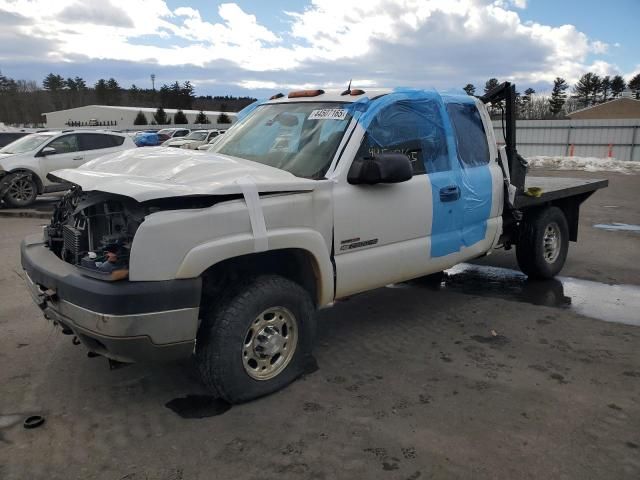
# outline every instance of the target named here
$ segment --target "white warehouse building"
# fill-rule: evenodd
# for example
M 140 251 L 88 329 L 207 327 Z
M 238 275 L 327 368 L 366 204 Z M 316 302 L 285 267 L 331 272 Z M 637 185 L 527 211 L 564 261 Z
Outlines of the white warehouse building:
M 67 128 L 71 126 L 87 127 L 92 126 L 111 127 L 115 129 L 141 129 L 150 128 L 147 126 L 134 126 L 134 120 L 140 111 L 145 115 L 148 125 L 152 124 L 157 108 L 119 106 L 89 105 L 75 108 L 44 113 L 47 128 Z M 218 128 L 225 129 L 236 121 L 236 112 L 203 111 L 210 123 L 205 126 L 209 128 Z M 188 120 L 188 125 L 193 126 L 200 110 L 182 110 Z M 173 119 L 177 109 L 165 108 L 165 112 L 173 125 Z M 224 113 L 232 123 L 219 123 L 220 115 Z

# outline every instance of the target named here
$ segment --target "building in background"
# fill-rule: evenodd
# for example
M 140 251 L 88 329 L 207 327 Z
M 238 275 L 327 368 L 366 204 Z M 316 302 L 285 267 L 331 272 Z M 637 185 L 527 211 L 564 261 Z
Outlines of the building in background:
M 575 120 L 604 119 L 640 119 L 640 100 L 622 97 L 600 104 L 589 107 L 566 114 L 570 119 Z
M 75 108 L 44 113 L 47 128 L 88 127 L 111 127 L 115 129 L 146 129 L 153 127 L 154 115 L 157 109 L 153 108 L 120 106 L 90 105 Z M 231 126 L 236 120 L 236 112 L 203 111 L 211 124 L 206 124 L 206 128 L 216 128 L 225 129 Z M 189 125 L 196 125 L 196 118 L 200 112 L 199 110 L 183 110 Z M 143 113 L 147 120 L 148 126 L 135 126 L 134 122 L 139 112 Z M 178 110 L 167 108 L 163 110 L 174 125 L 173 117 Z M 220 123 L 221 115 L 230 121 L 226 123 Z

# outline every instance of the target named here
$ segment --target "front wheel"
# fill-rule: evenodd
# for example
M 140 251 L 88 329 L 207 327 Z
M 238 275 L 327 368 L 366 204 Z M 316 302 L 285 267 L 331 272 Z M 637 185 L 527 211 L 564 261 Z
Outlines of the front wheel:
M 315 335 L 315 324 L 313 303 L 308 293 L 296 283 L 282 277 L 273 275 L 258 277 L 235 289 L 233 293 L 206 312 L 197 339 L 196 358 L 203 381 L 208 387 L 230 403 L 239 403 L 269 394 L 285 387 L 303 373 L 305 364 L 311 352 Z
M 28 206 L 35 202 L 38 192 L 38 188 L 36 183 L 31 175 L 26 175 L 17 173 L 19 174 L 12 174 L 12 178 L 7 179 L 10 185 L 4 197 L 5 203 L 11 207 L 19 208 Z
M 533 213 L 529 217 L 525 216 L 516 248 L 516 254 L 519 267 L 528 277 L 536 279 L 548 279 L 554 277 L 563 267 L 567 257 L 569 237 L 568 223 L 562 210 L 557 207 L 550 207 L 543 210 Z

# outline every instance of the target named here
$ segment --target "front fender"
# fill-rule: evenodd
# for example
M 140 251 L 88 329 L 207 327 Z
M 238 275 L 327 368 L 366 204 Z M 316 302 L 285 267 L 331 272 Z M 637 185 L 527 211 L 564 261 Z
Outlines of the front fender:
M 334 285 L 332 264 L 323 238 L 321 234 L 311 229 L 301 228 L 288 228 L 268 231 L 268 241 L 269 251 L 287 249 L 296 249 L 306 251 L 314 260 L 319 279 L 318 292 L 319 305 L 325 305 L 333 300 Z M 224 260 L 254 253 L 254 239 L 252 235 L 243 234 L 230 237 L 221 238 L 199 245 L 186 254 L 176 274 L 177 279 L 197 277 L 210 267 Z

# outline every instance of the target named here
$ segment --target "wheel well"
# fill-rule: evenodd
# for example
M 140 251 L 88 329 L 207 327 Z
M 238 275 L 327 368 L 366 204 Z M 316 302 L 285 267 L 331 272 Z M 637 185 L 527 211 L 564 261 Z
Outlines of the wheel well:
M 36 184 L 37 186 L 38 194 L 42 194 L 43 192 L 43 185 L 38 175 L 34 172 L 28 169 L 24 168 L 17 168 L 17 169 L 10 171 L 9 174 L 18 173 L 29 173 Z
M 568 224 L 569 230 L 569 241 L 576 242 L 578 237 L 579 217 L 580 206 L 585 200 L 591 196 L 593 192 L 586 192 L 581 194 L 555 200 L 546 203 L 523 211 L 525 221 L 529 217 L 535 215 L 544 210 L 553 206 L 558 207 L 564 214 Z
M 306 250 L 292 248 L 249 254 L 225 260 L 210 267 L 202 274 L 203 280 L 203 303 L 216 300 L 230 284 L 239 282 L 246 278 L 253 277 L 263 274 L 273 274 L 282 276 L 299 284 L 309 293 L 315 305 L 319 302 L 318 290 L 319 270 L 313 256 Z

